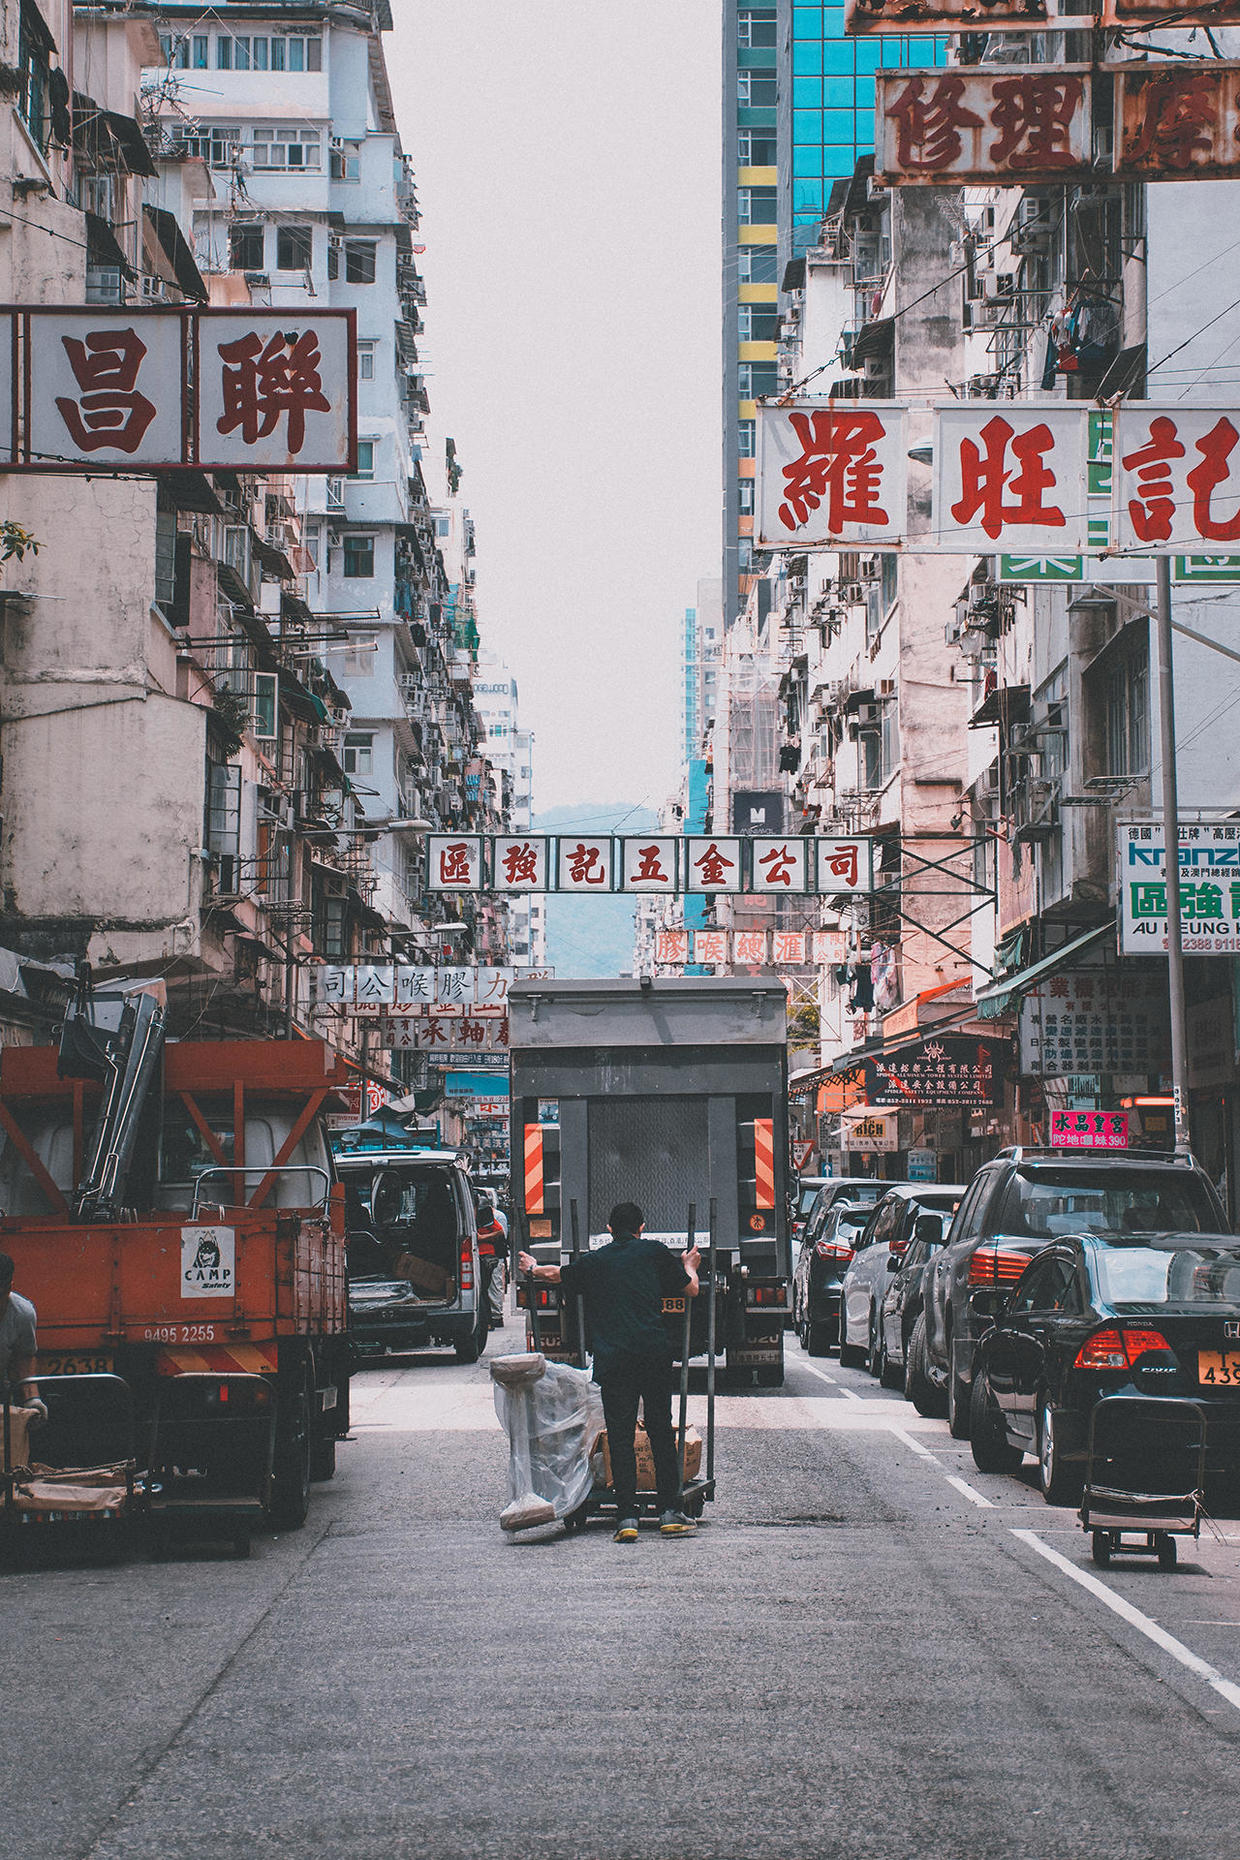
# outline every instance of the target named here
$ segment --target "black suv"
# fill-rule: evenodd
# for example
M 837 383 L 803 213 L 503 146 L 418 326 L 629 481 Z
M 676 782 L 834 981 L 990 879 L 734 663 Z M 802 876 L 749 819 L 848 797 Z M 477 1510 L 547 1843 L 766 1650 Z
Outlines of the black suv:
M 907 1391 L 922 1413 L 946 1403 L 952 1436 L 968 1439 L 974 1349 L 1033 1255 L 1063 1236 L 1161 1232 L 1227 1232 L 1228 1223 L 1212 1183 L 1193 1161 L 1142 1153 L 1082 1156 L 1043 1150 L 1013 1149 L 1001 1152 L 977 1173 L 960 1205 L 942 1251 L 932 1260 L 924 1279 L 924 1309 L 910 1341 Z

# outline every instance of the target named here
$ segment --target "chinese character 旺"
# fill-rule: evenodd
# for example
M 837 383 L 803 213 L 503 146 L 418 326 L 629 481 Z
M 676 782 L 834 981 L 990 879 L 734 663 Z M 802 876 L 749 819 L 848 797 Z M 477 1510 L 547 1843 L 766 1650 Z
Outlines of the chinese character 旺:
M 1195 529 L 1201 537 L 1217 541 L 1233 542 L 1240 538 L 1240 510 L 1229 518 L 1215 518 L 1213 511 L 1213 493 L 1231 477 L 1230 457 L 1240 437 L 1240 432 L 1226 416 L 1222 416 L 1208 434 L 1195 442 L 1196 450 L 1202 454 L 1202 461 L 1187 473 L 1187 483 L 1193 494 L 1193 517 Z
M 694 863 L 701 876 L 701 882 L 704 887 L 719 886 L 727 883 L 727 871 L 734 869 L 735 862 L 722 853 L 713 840 L 705 851 Z
M 846 523 L 883 525 L 889 522 L 888 512 L 877 502 L 881 467 L 873 443 L 885 437 L 886 429 L 880 416 L 873 412 L 846 412 L 833 407 L 813 412 L 793 411 L 789 420 L 802 446 L 802 456 L 782 469 L 786 497 L 779 510 L 780 519 L 790 530 L 804 523 L 826 498 L 828 531 L 839 534 Z
M 1083 82 L 1080 77 L 1064 75 L 1026 75 L 996 78 L 991 85 L 995 102 L 989 120 L 1001 133 L 988 152 L 995 167 L 1023 171 L 1073 167 L 1079 159 L 1070 144 L 1070 129 L 1083 97 Z
M 762 875 L 761 882 L 764 886 L 791 885 L 794 855 L 789 852 L 786 846 L 774 847 L 759 857 L 758 864 L 766 869 Z
M 657 845 L 637 848 L 639 863 L 634 880 L 666 883 L 670 883 L 670 878 L 663 866 L 661 852 Z
M 472 882 L 471 849 L 467 842 L 454 842 L 439 850 L 439 878 L 441 884 L 468 885 Z
M 1043 502 L 1043 493 L 1055 485 L 1054 472 L 1044 463 L 1044 455 L 1054 444 L 1050 427 L 1042 422 L 1019 435 L 1007 420 L 996 414 L 982 427 L 979 435 L 985 447 L 985 456 L 971 438 L 960 442 L 962 496 L 950 509 L 959 524 L 967 524 L 980 514 L 981 528 L 993 541 L 998 539 L 1007 523 L 1053 528 L 1063 527 L 1067 521 L 1061 509 Z M 1016 471 L 1007 461 L 1008 445 L 1020 468 Z M 1012 492 L 1015 501 L 1004 502 L 1006 491 Z
M 1184 914 L 1195 919 L 1217 919 L 1222 917 L 1222 887 L 1212 882 L 1184 882 L 1181 887 L 1181 906 Z
M 136 451 L 157 412 L 156 406 L 137 390 L 137 377 L 148 348 L 133 329 L 111 329 L 87 334 L 84 341 L 65 336 L 61 339 L 75 378 L 82 392 L 78 401 L 58 396 L 55 402 L 76 447 L 89 453 L 106 446 L 129 454 Z
M 1176 422 L 1172 418 L 1160 416 L 1151 421 L 1148 442 L 1121 460 L 1126 470 L 1135 471 L 1137 480 L 1135 496 L 1128 501 L 1128 512 L 1137 538 L 1145 542 L 1167 540 L 1171 535 L 1175 504 L 1170 462 L 1184 456 L 1185 448 L 1178 438 Z
M 1197 165 L 1199 155 L 1209 159 L 1213 152 L 1213 134 L 1218 116 L 1219 104 L 1216 84 L 1209 74 L 1192 69 L 1142 74 L 1135 85 L 1131 80 L 1125 85 L 1127 101 L 1138 103 L 1139 113 L 1132 136 L 1126 138 L 1122 166 L 1152 165 L 1159 170 L 1172 169 L 1186 171 Z
M 601 885 L 606 884 L 606 873 L 601 864 L 601 852 L 598 846 L 588 846 L 581 841 L 565 855 L 569 862 L 570 881 L 574 884 Z
M 282 417 L 287 416 L 287 448 L 294 458 L 304 445 L 307 411 L 331 412 L 331 404 L 321 388 L 319 340 L 311 329 L 298 334 L 276 331 L 265 345 L 256 332 L 221 346 L 223 411 L 216 428 L 224 436 L 239 428 L 247 445 L 272 434 Z
M 897 167 L 906 172 L 932 172 L 950 169 L 964 151 L 960 130 L 983 128 L 983 119 L 960 104 L 966 81 L 957 75 L 938 78 L 928 98 L 926 94 L 926 77 L 914 75 L 885 114 L 897 124 Z
M 538 849 L 532 844 L 524 843 L 508 847 L 502 857 L 503 878 L 506 885 L 528 884 L 536 885 L 538 881 Z
M 1131 884 L 1131 905 L 1133 917 L 1137 919 L 1167 916 L 1167 888 L 1165 882 L 1143 882 Z

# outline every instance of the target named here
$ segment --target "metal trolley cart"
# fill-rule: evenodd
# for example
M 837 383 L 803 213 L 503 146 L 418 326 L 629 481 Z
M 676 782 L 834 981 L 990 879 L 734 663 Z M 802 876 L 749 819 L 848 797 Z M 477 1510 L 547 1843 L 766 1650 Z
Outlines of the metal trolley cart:
M 708 1278 L 705 1321 L 707 1418 L 701 1473 L 690 1479 L 685 1479 L 688 1392 L 693 1299 L 685 1298 L 664 1303 L 683 1307 L 680 1347 L 680 1386 L 677 1436 L 681 1477 L 682 1507 L 687 1517 L 701 1518 L 706 1501 L 715 1499 L 715 1426 L 718 1286 L 716 1236 L 716 1203 L 711 1199 L 708 1236 Z M 570 1534 L 582 1527 L 590 1516 L 615 1514 L 615 1497 L 611 1486 L 597 1483 L 585 1501 L 564 1519 L 565 1530 Z M 534 1350 L 540 1349 L 538 1302 L 532 1279 L 526 1285 L 525 1298 Z M 654 1489 L 638 1489 L 638 1515 L 655 1514 L 658 1505 Z M 576 1202 L 569 1203 L 573 1256 L 580 1251 L 578 1212 Z M 696 1243 L 696 1207 L 691 1203 L 688 1213 L 686 1251 Z M 585 1331 L 583 1301 L 577 1298 L 576 1338 L 584 1341 Z M 584 1342 L 577 1349 L 584 1365 Z
M 9 1403 L 0 1398 L 0 1541 L 12 1549 L 32 1546 L 36 1528 L 53 1532 L 58 1543 L 70 1539 L 114 1557 L 122 1548 L 128 1524 L 145 1496 L 135 1457 L 133 1399 L 128 1383 L 113 1374 L 38 1375 L 39 1391 L 49 1413 L 45 1426 L 19 1443 L 16 1415 Z
M 1079 1514 L 1083 1529 L 1091 1535 L 1092 1557 L 1097 1566 L 1107 1567 L 1115 1554 L 1156 1557 L 1160 1568 L 1168 1572 L 1176 1566 L 1176 1536 L 1199 1537 L 1203 1506 L 1206 1418 L 1204 1407 L 1192 1399 L 1113 1396 L 1100 1400 L 1091 1413 L 1084 1492 Z

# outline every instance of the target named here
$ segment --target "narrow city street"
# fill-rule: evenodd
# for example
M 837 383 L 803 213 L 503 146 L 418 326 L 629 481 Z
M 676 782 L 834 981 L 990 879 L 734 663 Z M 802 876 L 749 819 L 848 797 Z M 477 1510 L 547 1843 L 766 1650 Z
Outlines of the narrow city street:
M 1234 1854 L 1234 1772 L 1240 1729 L 1240 1524 L 1223 1522 L 1167 1576 L 1146 1564 L 1095 1572 L 1072 1513 L 1046 1507 L 1032 1478 L 978 1475 L 966 1446 L 863 1375 L 791 1345 L 786 1387 L 720 1398 L 717 1501 L 696 1539 L 616 1545 L 600 1524 L 576 1538 L 509 1544 L 497 1529 L 507 1463 L 486 1363 L 461 1368 L 441 1352 L 368 1367 L 354 1382 L 354 1435 L 301 1533 L 258 1540 L 248 1563 L 201 1550 L 164 1562 L 34 1570 L 5 1576 L 7 1749 L 23 1787 L 5 1798 L 6 1850 L 27 1860 L 220 1860 L 270 1854 L 381 1860 L 400 1855 L 612 1860 L 641 1856 L 1004 1856 L 1098 1853 L 1110 1860 L 1212 1860 Z M 491 1351 L 519 1343 L 513 1319 Z

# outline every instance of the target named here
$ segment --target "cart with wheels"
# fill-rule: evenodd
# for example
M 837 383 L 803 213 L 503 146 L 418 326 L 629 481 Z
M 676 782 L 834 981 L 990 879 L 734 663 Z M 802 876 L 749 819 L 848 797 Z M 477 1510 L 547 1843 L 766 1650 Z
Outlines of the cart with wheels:
M 38 1387 L 49 1418 L 37 1431 L 30 1431 L 30 1411 L 0 1395 L 0 1548 L 9 1553 L 33 1549 L 41 1534 L 49 1547 L 71 1543 L 81 1549 L 115 1559 L 128 1542 L 128 1528 L 143 1497 L 143 1481 L 135 1460 L 133 1395 L 127 1382 L 112 1373 L 100 1374 L 39 1375 Z
M 1083 1528 L 1090 1536 L 1093 1562 L 1106 1568 L 1114 1555 L 1153 1557 L 1164 1572 L 1176 1568 L 1176 1537 L 1199 1537 L 1203 1505 L 1206 1417 L 1203 1405 L 1189 1398 L 1113 1396 L 1098 1401 L 1091 1414 L 1084 1490 L 1079 1515 Z

